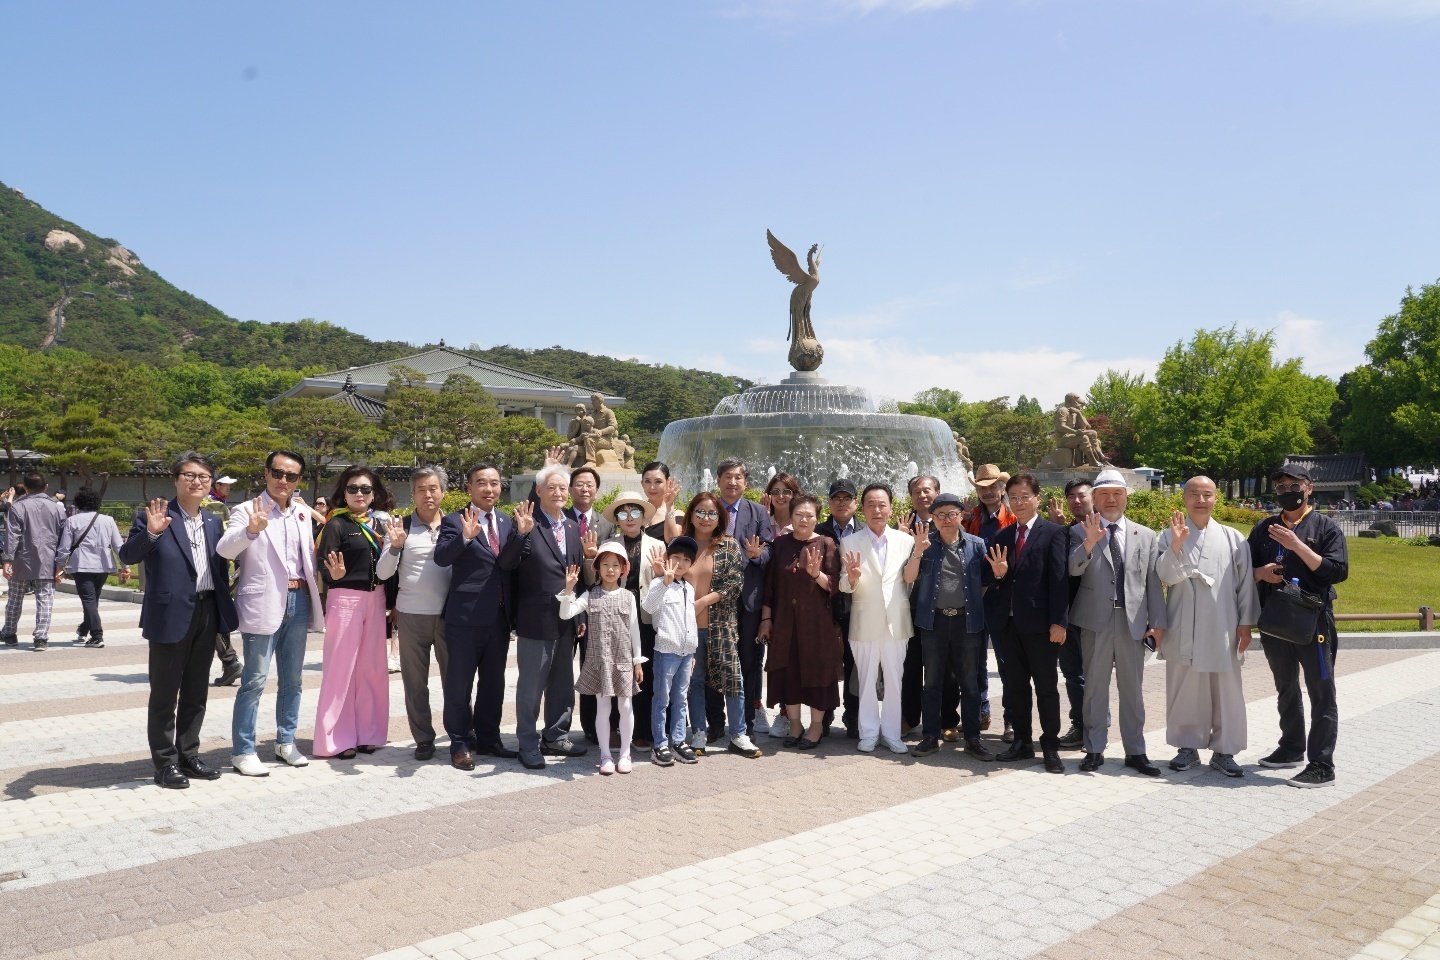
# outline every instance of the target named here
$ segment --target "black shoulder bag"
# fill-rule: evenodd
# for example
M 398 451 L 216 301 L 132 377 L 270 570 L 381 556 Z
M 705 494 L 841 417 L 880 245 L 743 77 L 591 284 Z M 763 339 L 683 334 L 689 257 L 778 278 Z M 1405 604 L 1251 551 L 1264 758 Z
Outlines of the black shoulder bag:
M 1257 629 L 1264 635 L 1299 645 L 1308 645 L 1316 640 L 1325 603 L 1322 598 L 1302 590 L 1296 583 L 1286 582 L 1279 585 L 1272 591 L 1262 607 Z

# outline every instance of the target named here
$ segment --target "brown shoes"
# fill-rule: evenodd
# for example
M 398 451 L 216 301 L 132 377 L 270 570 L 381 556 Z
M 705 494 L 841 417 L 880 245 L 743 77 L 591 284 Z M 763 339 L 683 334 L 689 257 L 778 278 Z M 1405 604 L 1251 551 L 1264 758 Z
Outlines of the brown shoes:
M 961 733 L 959 729 L 955 728 L 946 728 L 942 730 L 943 741 L 952 743 L 957 742 L 961 739 Z
M 471 771 L 475 769 L 475 763 L 473 755 L 471 751 L 468 747 L 463 747 L 459 749 L 452 751 L 451 760 L 452 766 L 458 769 L 466 771 Z

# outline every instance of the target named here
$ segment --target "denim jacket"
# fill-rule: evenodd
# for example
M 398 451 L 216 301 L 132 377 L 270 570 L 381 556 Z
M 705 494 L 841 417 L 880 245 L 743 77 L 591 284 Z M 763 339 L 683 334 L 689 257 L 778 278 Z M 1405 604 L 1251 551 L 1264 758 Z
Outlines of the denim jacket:
M 982 576 L 986 563 L 984 540 L 962 530 L 965 568 L 965 612 L 967 633 L 981 633 L 985 628 Z M 931 532 L 929 545 L 922 556 L 920 570 L 914 586 L 917 598 L 914 619 L 915 627 L 922 629 L 934 629 L 935 601 L 937 595 L 944 548 L 938 533 Z

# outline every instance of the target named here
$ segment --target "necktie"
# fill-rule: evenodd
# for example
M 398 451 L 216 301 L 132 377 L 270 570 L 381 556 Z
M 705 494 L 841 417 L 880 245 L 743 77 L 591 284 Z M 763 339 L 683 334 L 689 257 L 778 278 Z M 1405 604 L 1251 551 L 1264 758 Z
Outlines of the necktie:
M 495 525 L 493 511 L 487 514 L 487 536 L 490 548 L 494 554 L 498 556 L 499 548 L 498 538 Z
M 1025 543 L 1028 527 L 1023 524 L 1019 524 L 1014 551 L 1014 556 L 1010 564 L 1012 571 L 1018 563 Z
M 1111 523 L 1108 528 L 1110 533 L 1109 544 L 1109 553 L 1115 580 L 1115 605 L 1121 608 L 1125 607 L 1125 574 L 1123 556 L 1118 539 L 1119 523 Z
M 581 513 L 579 517 L 579 531 L 582 538 L 586 536 L 588 532 L 588 515 L 585 513 Z

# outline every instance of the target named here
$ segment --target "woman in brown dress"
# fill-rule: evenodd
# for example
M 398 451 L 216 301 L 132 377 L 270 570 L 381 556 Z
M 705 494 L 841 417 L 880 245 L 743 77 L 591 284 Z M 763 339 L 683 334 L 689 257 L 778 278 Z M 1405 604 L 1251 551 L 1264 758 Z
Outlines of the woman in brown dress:
M 840 704 L 838 685 L 843 675 L 842 641 L 831 612 L 831 601 L 841 570 L 840 550 L 832 539 L 815 534 L 819 508 L 816 497 L 803 495 L 793 501 L 791 509 L 792 532 L 776 538 L 771 547 L 771 559 L 766 570 L 766 586 L 758 639 L 769 644 L 766 660 L 769 705 L 783 704 L 789 721 L 790 736 L 783 740 L 784 746 L 814 749 L 822 735 L 824 716 Z M 810 725 L 801 738 L 800 706 L 810 707 Z

